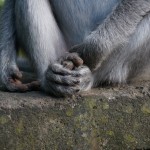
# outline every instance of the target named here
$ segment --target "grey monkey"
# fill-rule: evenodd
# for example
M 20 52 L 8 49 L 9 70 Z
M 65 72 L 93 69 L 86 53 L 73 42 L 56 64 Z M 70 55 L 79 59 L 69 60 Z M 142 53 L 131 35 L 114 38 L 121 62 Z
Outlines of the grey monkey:
M 2 88 L 11 91 L 18 91 L 20 92 L 28 90 L 29 86 L 20 82 L 22 76 L 17 63 L 17 51 L 20 47 L 24 49 L 37 75 L 41 85 L 41 89 L 52 95 L 60 97 L 63 96 L 70 95 L 96 87 L 105 82 L 110 83 L 125 83 L 129 81 L 133 78 L 149 65 L 150 49 L 150 0 L 6 0 L 4 6 L 1 17 L 0 34 L 0 80 Z M 63 65 L 63 61 L 71 61 L 75 66 L 72 70 Z M 83 59 L 83 63 L 76 65 L 76 60 L 80 60 Z

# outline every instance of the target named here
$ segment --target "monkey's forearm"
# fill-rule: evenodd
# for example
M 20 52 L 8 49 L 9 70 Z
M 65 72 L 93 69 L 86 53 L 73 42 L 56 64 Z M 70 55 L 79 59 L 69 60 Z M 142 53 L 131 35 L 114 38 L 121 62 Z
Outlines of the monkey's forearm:
M 105 55 L 109 54 L 112 50 L 125 43 L 128 42 L 130 36 L 134 33 L 136 29 L 138 24 L 140 23 L 143 18 L 150 10 L 150 0 L 123 0 L 114 10 L 106 19 L 98 28 L 89 35 L 86 40 L 92 44 L 95 45 L 97 51 L 96 55 L 99 51 L 101 55 Z
M 91 33 L 85 40 L 83 43 L 72 48 L 71 52 L 77 52 L 83 60 L 86 65 L 93 69 L 99 64 L 115 49 L 129 41 L 129 38 L 135 31 L 138 25 L 144 17 L 150 10 L 150 0 L 124 0 L 120 3 L 105 20 L 102 24 L 98 26 L 96 30 Z

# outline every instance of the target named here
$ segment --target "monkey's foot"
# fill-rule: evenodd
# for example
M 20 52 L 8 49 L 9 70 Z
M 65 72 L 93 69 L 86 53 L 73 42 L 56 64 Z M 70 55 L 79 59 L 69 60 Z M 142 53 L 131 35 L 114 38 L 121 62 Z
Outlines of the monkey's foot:
M 1 75 L 1 79 L 0 83 L 1 81 L 0 89 L 2 90 L 14 92 L 25 92 L 35 90 L 39 90 L 40 88 L 40 83 L 38 81 L 34 81 L 30 83 L 27 83 L 25 84 L 21 82 L 22 76 L 22 74 L 16 66 L 13 66 L 13 67 L 5 69 L 4 69 L 2 74 Z

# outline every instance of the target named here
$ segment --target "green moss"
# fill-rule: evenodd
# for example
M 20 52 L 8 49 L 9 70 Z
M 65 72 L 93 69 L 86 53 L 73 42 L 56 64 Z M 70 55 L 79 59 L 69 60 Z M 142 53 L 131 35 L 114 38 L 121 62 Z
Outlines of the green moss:
M 118 120 L 118 124 L 119 122 L 120 124 L 124 122 L 124 119 L 123 118 L 119 118 Z
M 96 107 L 97 107 L 96 102 L 97 101 L 93 99 L 91 98 L 92 99 L 88 98 L 86 102 L 88 108 L 92 109 Z
M 137 130 L 142 126 L 142 124 L 136 121 L 135 121 L 133 125 L 134 129 Z
M 102 115 L 101 115 L 100 116 L 100 122 L 103 123 L 108 123 L 108 119 L 109 121 L 108 116 Z
M 123 112 L 130 114 L 133 113 L 133 106 L 131 104 L 127 104 L 129 105 L 123 107 Z
M 106 134 L 110 136 L 115 136 L 114 132 L 112 131 L 107 131 Z
M 150 114 L 150 103 L 146 103 L 142 106 L 141 111 L 145 114 Z
M 1 125 L 8 123 L 10 119 L 9 120 L 8 116 L 0 116 L 0 124 L 3 124 Z
M 125 134 L 124 137 L 125 141 L 129 143 L 133 143 L 137 141 L 136 140 L 135 137 L 129 134 Z
M 72 108 L 68 108 L 66 112 L 66 114 L 69 118 L 70 117 L 73 115 L 73 109 Z
M 103 102 L 103 109 L 105 110 L 109 109 L 109 104 L 105 102 L 104 104 Z
M 20 135 L 24 130 L 24 128 L 23 121 L 21 119 L 18 124 L 16 126 L 16 134 Z

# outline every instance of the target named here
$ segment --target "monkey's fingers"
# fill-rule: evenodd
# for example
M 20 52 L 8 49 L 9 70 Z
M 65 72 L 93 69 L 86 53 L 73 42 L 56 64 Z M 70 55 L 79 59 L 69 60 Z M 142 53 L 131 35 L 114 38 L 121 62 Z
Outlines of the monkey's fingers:
M 51 64 L 46 72 L 46 76 L 51 76 L 53 74 L 61 75 L 65 76 L 70 75 L 74 77 L 79 77 L 80 75 L 80 73 L 79 72 L 74 70 L 70 70 L 66 68 L 62 65 L 58 64 L 53 64 L 52 66 Z
M 47 92 L 54 96 L 59 97 L 63 97 L 70 96 L 79 92 L 81 90 L 77 87 L 79 86 L 72 86 L 74 87 L 70 86 L 60 85 L 56 83 L 51 82 L 49 85 L 49 83 L 47 84 L 48 88 L 48 90 L 46 89 Z
M 49 83 L 50 82 L 62 85 L 76 86 L 77 85 L 80 83 L 80 79 L 79 81 L 78 77 L 74 77 L 70 75 L 69 76 L 65 76 L 57 74 L 54 74 L 52 71 L 50 74 L 50 72 L 46 74 L 46 79 Z
M 23 84 L 22 83 L 20 80 L 14 79 L 10 79 L 9 90 L 13 92 L 25 92 L 29 90 L 27 85 Z
M 58 64 L 52 64 L 54 65 L 50 65 L 47 70 L 46 73 L 46 75 L 51 74 L 53 72 L 55 74 L 67 75 L 71 75 L 72 73 L 72 71 L 64 67 L 62 66 L 64 65 Z
M 40 89 L 40 82 L 38 81 L 33 81 L 33 82 L 25 84 L 28 88 L 28 91 L 39 91 Z
M 10 71 L 10 76 L 14 79 L 18 79 L 19 81 L 22 77 L 22 74 L 19 70 L 18 68 L 12 68 Z
M 63 61 L 62 65 L 66 68 L 70 70 L 73 70 L 75 66 L 74 65 L 72 61 Z
M 40 82 L 38 81 L 34 81 L 30 83 L 24 84 L 19 80 L 15 79 L 16 80 L 12 79 L 10 80 L 11 82 L 11 86 L 13 87 L 14 91 L 21 92 L 33 91 L 37 91 L 40 90 Z
M 82 65 L 83 65 L 83 60 L 79 57 L 77 53 L 69 53 L 66 58 L 66 60 L 72 61 L 75 66 L 78 67 Z

